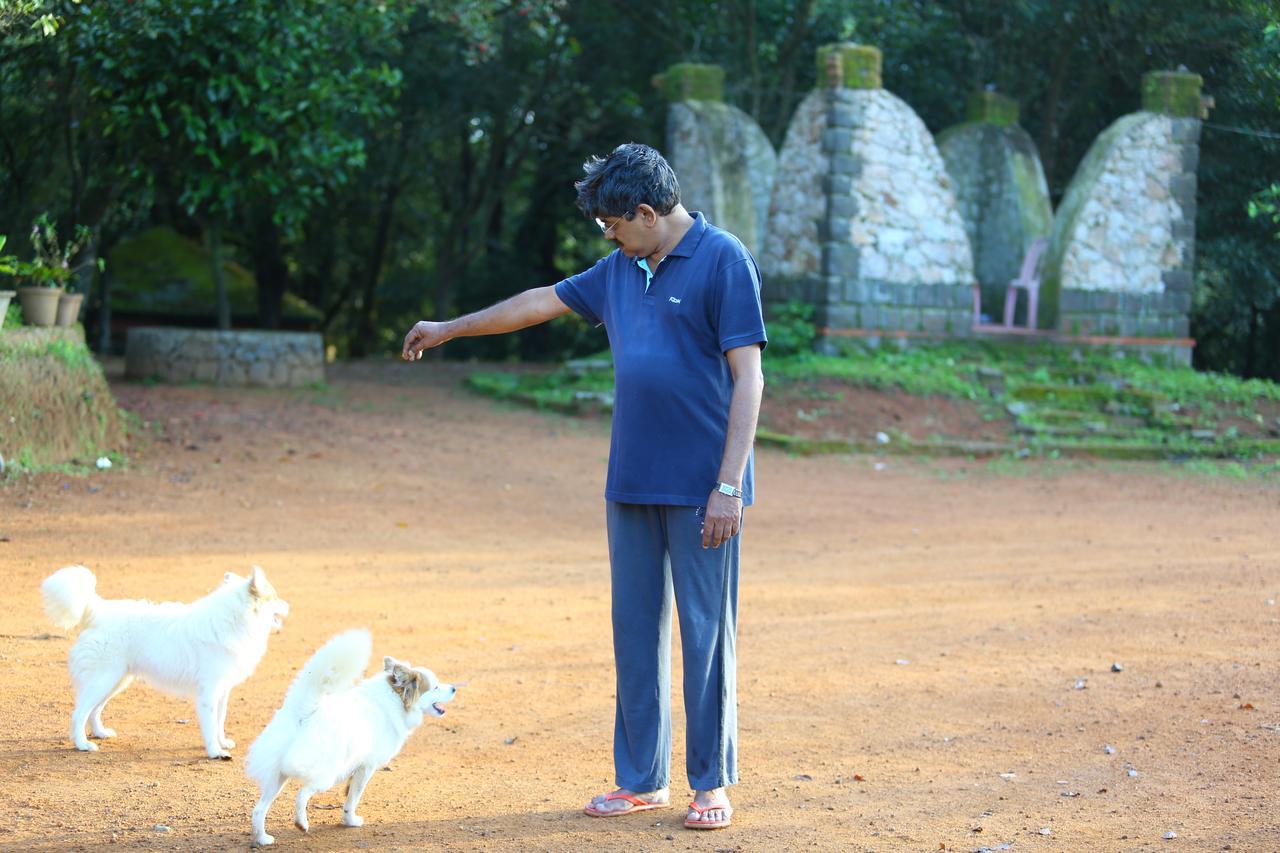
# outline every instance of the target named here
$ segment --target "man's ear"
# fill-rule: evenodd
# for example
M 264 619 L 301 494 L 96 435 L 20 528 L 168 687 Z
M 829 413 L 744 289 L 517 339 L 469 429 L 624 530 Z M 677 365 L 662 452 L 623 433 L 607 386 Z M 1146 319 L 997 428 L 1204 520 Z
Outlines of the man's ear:
M 643 203 L 635 207 L 636 217 L 642 221 L 645 225 L 650 227 L 656 223 L 658 215 L 655 209 L 650 205 Z

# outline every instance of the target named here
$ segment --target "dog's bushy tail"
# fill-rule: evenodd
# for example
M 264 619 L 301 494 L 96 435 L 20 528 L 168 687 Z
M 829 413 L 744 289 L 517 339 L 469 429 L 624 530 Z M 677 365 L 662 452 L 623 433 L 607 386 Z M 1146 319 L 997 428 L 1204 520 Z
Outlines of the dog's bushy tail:
M 284 708 L 301 716 L 310 712 L 317 705 L 322 695 L 344 691 L 365 673 L 371 654 L 371 638 L 368 630 L 354 629 L 335 636 L 322 646 L 307 662 L 290 687 L 284 701 Z
M 92 617 L 93 606 L 102 600 L 96 593 L 96 577 L 89 569 L 77 565 L 60 569 L 42 582 L 41 589 L 45 611 L 53 623 L 61 629 L 68 630 L 86 625 Z

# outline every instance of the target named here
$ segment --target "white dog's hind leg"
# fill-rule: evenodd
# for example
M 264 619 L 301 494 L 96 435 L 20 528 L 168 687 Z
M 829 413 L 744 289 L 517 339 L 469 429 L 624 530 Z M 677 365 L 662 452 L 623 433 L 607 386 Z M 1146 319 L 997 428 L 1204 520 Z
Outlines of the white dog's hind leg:
M 372 768 L 365 766 L 360 766 L 351 777 L 343 812 L 343 824 L 350 827 L 358 827 L 363 825 L 364 820 L 355 813 L 364 790 L 372 775 Z
M 280 774 L 271 783 L 262 789 L 260 799 L 252 812 L 253 840 L 255 845 L 266 846 L 274 843 L 274 837 L 268 834 L 265 829 L 265 818 L 271 806 L 285 785 L 287 778 Z
M 227 688 L 220 696 L 217 702 L 217 725 L 218 739 L 222 748 L 227 749 L 231 749 L 235 747 L 235 741 L 226 736 L 225 729 L 225 723 L 229 699 L 230 688 Z
M 202 688 L 196 701 L 197 713 L 208 758 L 230 760 L 231 756 L 222 748 L 218 737 L 217 696 L 216 689 Z
M 295 802 L 295 826 L 304 832 L 309 832 L 309 823 L 307 815 L 307 806 L 310 798 L 316 793 L 316 789 L 311 788 L 304 783 L 302 787 L 297 794 Z
M 101 717 L 106 705 L 116 696 L 128 688 L 134 679 L 132 675 L 126 675 L 104 700 L 92 711 L 89 721 L 92 737 L 102 739 L 116 737 L 116 732 L 112 729 L 104 726 Z
M 108 699 L 112 692 L 124 677 L 125 673 L 122 667 L 89 672 L 76 686 L 76 704 L 72 714 L 71 729 L 71 737 L 77 749 L 83 751 L 97 751 L 98 747 L 88 741 L 85 735 L 85 726 L 93 712 Z

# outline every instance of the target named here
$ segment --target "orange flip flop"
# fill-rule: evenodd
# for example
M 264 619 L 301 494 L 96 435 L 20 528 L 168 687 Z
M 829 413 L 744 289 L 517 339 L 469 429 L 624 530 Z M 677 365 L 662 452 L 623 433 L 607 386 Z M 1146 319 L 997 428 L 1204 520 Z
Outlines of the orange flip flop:
M 630 804 L 630 808 L 604 811 L 595 809 L 589 803 L 584 809 L 585 814 L 595 817 L 612 817 L 659 808 L 665 808 L 669 806 L 670 802 L 652 802 L 646 801 L 635 795 L 618 793 L 605 794 L 604 802 L 619 800 L 625 800 Z
M 712 810 L 721 810 L 726 813 L 726 817 L 718 821 L 706 821 L 698 819 L 688 818 L 684 821 L 684 826 L 689 829 L 702 830 L 716 829 L 726 827 L 731 824 L 733 808 L 726 802 L 710 804 L 706 806 L 698 806 L 695 801 L 691 801 L 688 808 L 697 813 L 699 818 L 706 812 Z

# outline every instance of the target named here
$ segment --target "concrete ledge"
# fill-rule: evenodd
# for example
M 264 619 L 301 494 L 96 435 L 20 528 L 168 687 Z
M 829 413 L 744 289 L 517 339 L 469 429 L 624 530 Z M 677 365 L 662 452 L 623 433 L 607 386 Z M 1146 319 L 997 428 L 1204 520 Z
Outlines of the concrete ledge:
M 322 337 L 316 333 L 260 331 L 227 331 L 158 327 L 136 327 L 128 329 L 126 345 L 126 378 L 138 380 L 154 379 L 167 382 L 207 382 L 226 386 L 295 387 L 324 381 L 324 350 Z

